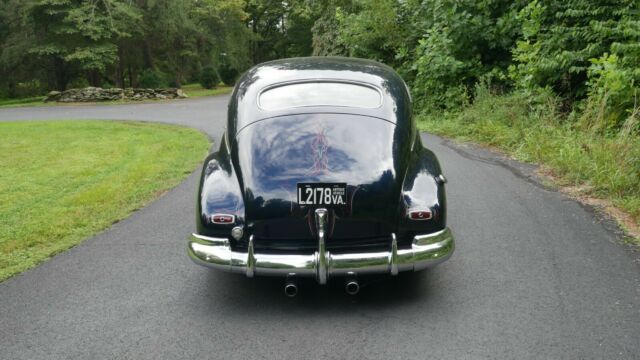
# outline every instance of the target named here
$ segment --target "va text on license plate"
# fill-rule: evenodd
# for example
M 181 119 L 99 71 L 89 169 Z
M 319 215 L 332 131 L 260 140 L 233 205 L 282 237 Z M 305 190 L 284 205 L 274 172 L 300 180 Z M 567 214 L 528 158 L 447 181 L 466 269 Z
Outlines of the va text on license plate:
M 346 183 L 297 183 L 298 197 L 298 205 L 325 206 L 343 206 L 347 205 L 346 196 Z

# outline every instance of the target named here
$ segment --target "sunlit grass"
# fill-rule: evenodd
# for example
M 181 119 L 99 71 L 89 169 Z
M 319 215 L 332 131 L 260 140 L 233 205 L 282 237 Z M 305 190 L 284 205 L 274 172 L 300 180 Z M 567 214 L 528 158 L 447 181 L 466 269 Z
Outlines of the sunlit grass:
M 0 249 L 0 281 L 29 268 L 99 232 L 146 204 L 177 184 L 197 167 L 206 154 L 208 147 L 207 137 L 195 130 L 176 126 L 130 122 L 90 121 L 30 121 L 26 122 L 0 122 Z
M 225 86 L 219 86 L 214 89 L 204 89 L 201 85 L 196 83 L 197 84 L 191 84 L 183 85 L 182 90 L 190 97 L 217 96 L 215 95 L 229 94 L 233 89 L 233 87 Z

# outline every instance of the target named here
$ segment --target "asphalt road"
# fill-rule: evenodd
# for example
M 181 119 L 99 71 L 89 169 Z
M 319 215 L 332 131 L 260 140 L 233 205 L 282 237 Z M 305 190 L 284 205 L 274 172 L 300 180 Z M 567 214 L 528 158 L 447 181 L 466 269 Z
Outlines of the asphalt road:
M 424 134 L 423 142 L 437 154 L 448 178 L 449 222 L 457 241 L 457 251 L 449 261 L 429 271 L 372 281 L 355 297 L 345 295 L 341 281 L 321 288 L 310 281 L 303 283 L 298 298 L 290 299 L 283 296 L 283 280 L 266 278 L 249 279 L 236 275 L 214 272 L 191 263 L 185 252 L 185 240 L 194 228 L 196 173 L 160 199 L 95 237 L 37 267 L 0 284 L 0 359 L 166 359 L 189 358 L 235 359 L 261 358 L 276 359 L 416 359 L 439 358 L 640 359 L 640 262 L 638 254 L 621 244 L 610 224 L 563 195 L 537 184 L 530 168 L 477 148 L 453 145 L 437 137 Z M 80 118 L 149 120 L 182 124 L 200 129 L 218 141 L 223 130 L 227 96 L 165 103 L 109 106 L 76 106 L 0 109 L 0 120 Z

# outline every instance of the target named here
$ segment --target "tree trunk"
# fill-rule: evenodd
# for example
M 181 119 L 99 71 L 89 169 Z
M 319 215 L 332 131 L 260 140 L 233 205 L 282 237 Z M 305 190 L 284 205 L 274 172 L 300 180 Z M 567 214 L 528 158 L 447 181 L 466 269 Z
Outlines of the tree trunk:
M 13 98 L 17 97 L 16 84 L 15 80 L 13 79 L 9 79 L 8 84 L 8 94 L 7 94 L 9 98 Z
M 132 66 L 130 65 L 128 66 L 129 80 L 129 87 L 133 88 L 137 88 L 138 86 L 138 82 L 136 74 Z
M 151 49 L 151 45 L 150 45 L 148 40 L 146 38 L 143 43 L 143 53 L 144 63 L 146 68 L 155 69 L 155 64 L 153 56 Z
M 100 73 L 96 70 L 89 70 L 86 75 L 88 83 L 91 85 L 89 86 L 97 87 L 101 87 L 101 81 L 102 79 Z
M 116 67 L 115 82 L 115 86 L 119 88 L 124 88 L 124 70 L 125 72 L 124 65 L 124 51 L 121 46 L 118 46 L 118 62 Z
M 56 86 L 57 91 L 65 91 L 67 87 L 68 83 L 68 76 L 67 72 L 66 65 L 63 59 L 58 57 L 54 57 L 53 60 L 54 71 Z

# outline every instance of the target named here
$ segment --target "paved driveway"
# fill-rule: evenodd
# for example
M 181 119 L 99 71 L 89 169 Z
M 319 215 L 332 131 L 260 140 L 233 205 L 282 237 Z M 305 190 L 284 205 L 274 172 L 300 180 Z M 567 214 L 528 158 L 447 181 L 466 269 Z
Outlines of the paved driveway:
M 162 359 L 191 358 L 232 359 L 316 359 L 538 358 L 543 359 L 576 358 L 636 359 L 640 358 L 640 266 L 638 255 L 619 243 L 611 228 L 579 204 L 539 185 L 531 176 L 531 167 L 508 161 L 474 147 L 454 146 L 440 138 L 423 134 L 423 142 L 438 154 L 448 179 L 449 221 L 457 240 L 457 250 L 451 260 L 429 271 L 370 282 L 356 298 L 345 295 L 340 281 L 321 288 L 310 281 L 303 283 L 298 298 L 290 299 L 283 296 L 282 279 L 250 278 L 215 272 L 193 265 L 185 253 L 185 239 L 194 229 L 196 173 L 155 202 L 97 236 L 39 266 L 0 284 L 0 359 Z M 71 106 L 0 109 L 0 120 L 80 118 L 149 120 L 181 124 L 201 129 L 217 141 L 222 133 L 228 96 L 162 103 L 109 106 Z
M 0 108 L 0 121 L 44 119 L 94 119 L 151 121 L 184 125 L 204 131 L 217 142 L 222 134 L 226 121 L 226 112 L 229 95 L 211 97 L 205 97 L 176 101 L 154 102 L 136 104 L 110 105 L 69 105 L 28 107 Z

